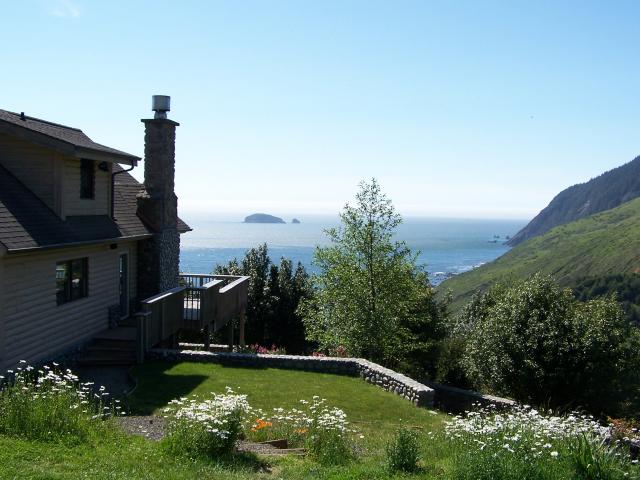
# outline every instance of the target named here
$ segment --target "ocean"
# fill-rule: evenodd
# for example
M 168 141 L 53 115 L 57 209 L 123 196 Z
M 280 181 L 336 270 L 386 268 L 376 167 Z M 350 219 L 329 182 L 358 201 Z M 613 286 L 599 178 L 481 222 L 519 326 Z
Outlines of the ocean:
M 299 217 L 301 224 L 245 224 L 239 219 L 208 219 L 202 216 L 192 217 L 182 216 L 194 230 L 181 236 L 181 249 L 180 268 L 182 272 L 195 273 L 211 273 L 217 264 L 224 264 L 234 258 L 241 259 L 247 249 L 267 242 L 270 259 L 277 263 L 282 256 L 296 263 L 301 262 L 310 273 L 316 271 L 313 261 L 313 254 L 316 246 L 326 246 L 329 242 L 323 230 L 338 225 L 338 217 L 322 216 Z M 501 220 L 418 218 L 408 217 L 398 229 L 397 238 L 406 242 L 409 247 L 420 252 L 418 259 L 420 263 L 425 265 L 433 283 L 437 284 L 449 276 L 464 272 L 493 260 L 510 249 L 504 243 L 508 237 L 513 235 L 526 224 L 526 220 Z M 293 216 L 283 217 L 288 223 Z

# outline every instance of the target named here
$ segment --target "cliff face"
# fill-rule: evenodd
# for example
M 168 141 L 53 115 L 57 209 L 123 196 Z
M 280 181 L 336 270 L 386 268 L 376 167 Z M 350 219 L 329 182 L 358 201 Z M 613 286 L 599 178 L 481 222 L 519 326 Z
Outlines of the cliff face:
M 633 161 L 609 171 L 585 183 L 575 185 L 562 191 L 527 225 L 509 240 L 508 245 L 514 246 L 528 239 L 542 234 L 557 226 L 567 223 L 607 210 L 611 209 L 640 196 L 640 157 L 636 157 Z

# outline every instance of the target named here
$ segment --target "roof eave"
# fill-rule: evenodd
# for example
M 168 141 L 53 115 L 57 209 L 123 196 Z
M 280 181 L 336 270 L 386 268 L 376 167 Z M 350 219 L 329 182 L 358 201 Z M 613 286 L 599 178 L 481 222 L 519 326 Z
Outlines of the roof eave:
M 132 166 L 138 166 L 138 161 L 142 158 L 127 154 L 109 153 L 95 150 L 84 147 L 75 147 L 75 156 L 78 158 L 84 158 L 101 162 L 104 161 L 114 163 L 123 163 Z
M 94 240 L 66 243 L 46 245 L 42 246 L 13 249 L 7 249 L 7 253 L 12 255 L 19 254 L 23 254 L 39 251 L 85 246 L 113 243 L 119 243 L 129 241 L 134 241 L 143 240 L 151 237 L 154 235 L 149 233 L 150 234 L 128 236 L 118 237 L 106 239 Z
M 79 158 L 88 158 L 93 160 L 110 162 L 115 163 L 122 163 L 135 166 L 141 158 L 136 156 L 125 153 L 111 152 L 105 152 L 85 147 L 76 146 L 72 143 L 58 139 L 44 133 L 35 131 L 0 119 L 0 133 L 4 133 L 8 135 L 16 137 L 43 147 L 55 150 L 63 154 L 73 156 Z

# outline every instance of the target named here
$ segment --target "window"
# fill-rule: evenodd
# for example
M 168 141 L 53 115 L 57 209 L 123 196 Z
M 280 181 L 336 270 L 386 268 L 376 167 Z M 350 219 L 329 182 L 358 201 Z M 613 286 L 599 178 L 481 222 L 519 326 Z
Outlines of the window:
M 95 199 L 95 172 L 94 161 L 86 159 L 81 159 L 81 177 L 80 194 L 80 198 L 85 199 Z
M 88 258 L 83 258 L 56 263 L 56 286 L 57 304 L 61 305 L 65 303 L 88 296 Z

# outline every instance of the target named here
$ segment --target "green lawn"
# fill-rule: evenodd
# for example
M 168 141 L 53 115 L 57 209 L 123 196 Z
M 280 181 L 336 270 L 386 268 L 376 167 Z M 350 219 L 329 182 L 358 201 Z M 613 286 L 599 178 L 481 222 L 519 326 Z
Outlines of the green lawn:
M 351 377 L 288 370 L 233 368 L 210 364 L 150 362 L 133 370 L 139 384 L 128 401 L 133 414 L 156 414 L 173 398 L 224 391 L 226 385 L 247 396 L 251 405 L 265 409 L 297 406 L 300 399 L 309 399 L 314 395 L 319 395 L 345 411 L 353 424 L 364 436 L 359 445 L 359 460 L 347 466 L 330 468 L 322 467 L 309 460 L 292 458 L 261 460 L 248 456 L 242 457 L 233 465 L 171 457 L 155 442 L 114 432 L 105 438 L 96 438 L 86 444 L 73 446 L 17 440 L 0 436 L 0 478 L 36 478 L 41 479 L 74 478 L 129 478 L 133 479 L 212 478 L 230 479 L 243 478 L 296 479 L 311 478 L 359 479 L 390 478 L 383 466 L 384 445 L 400 425 L 419 428 L 423 450 L 431 452 L 423 470 L 416 478 L 441 478 L 436 474 L 446 467 L 446 454 L 441 455 L 428 444 L 427 432 L 439 428 L 444 415 L 414 406 L 398 396 Z

